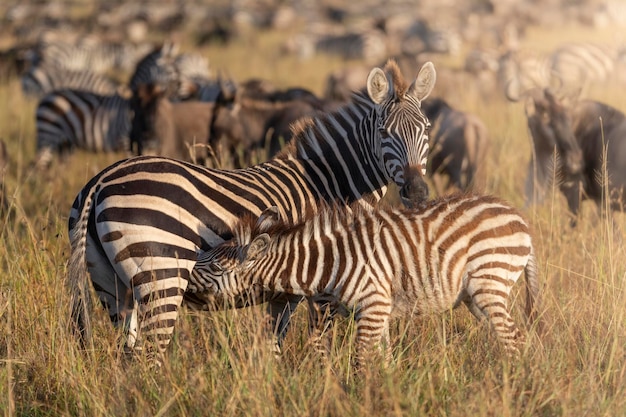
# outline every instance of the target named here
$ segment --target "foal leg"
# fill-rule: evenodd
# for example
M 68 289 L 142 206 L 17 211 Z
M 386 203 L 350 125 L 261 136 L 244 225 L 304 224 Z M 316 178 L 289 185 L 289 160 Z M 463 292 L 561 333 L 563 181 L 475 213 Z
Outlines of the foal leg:
M 517 345 L 523 342 L 523 336 L 510 315 L 508 308 L 507 299 L 513 282 L 500 277 L 485 274 L 480 276 L 468 276 L 467 294 L 470 300 L 465 302 L 474 316 L 481 320 L 486 317 L 509 356 L 519 355 L 519 351 Z
M 371 358 L 372 351 L 376 347 L 383 349 L 383 338 L 388 337 L 389 329 L 389 322 L 392 309 L 390 301 L 382 302 L 379 298 L 376 303 L 370 303 L 363 305 L 359 308 L 355 317 L 356 323 L 356 367 L 357 371 L 361 370 L 363 365 L 367 363 Z M 385 352 L 385 364 L 391 353 L 388 349 L 389 341 L 386 341 L 387 348 Z

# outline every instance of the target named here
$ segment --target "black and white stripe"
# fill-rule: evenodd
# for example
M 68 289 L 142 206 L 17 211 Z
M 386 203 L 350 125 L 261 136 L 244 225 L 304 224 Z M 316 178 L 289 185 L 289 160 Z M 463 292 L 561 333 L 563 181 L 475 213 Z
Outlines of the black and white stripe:
M 100 95 L 83 91 L 65 89 L 52 92 L 40 100 L 36 113 L 37 135 L 37 147 L 36 166 L 40 168 L 47 167 L 56 153 L 75 148 L 85 149 L 94 152 L 108 152 L 124 150 L 129 148 L 129 138 L 131 118 L 130 104 L 128 100 L 119 95 Z
M 132 75 L 129 81 L 129 88 L 134 92 L 140 84 L 152 84 L 159 83 L 165 85 L 176 82 L 177 78 L 174 61 L 178 53 L 178 44 L 167 42 L 160 47 L 155 49 L 146 55 L 138 62 Z
M 322 115 L 300 124 L 293 140 L 275 159 L 246 169 L 231 171 L 209 169 L 175 160 L 157 157 L 141 157 L 122 161 L 104 170 L 90 181 L 77 196 L 70 214 L 71 255 L 69 272 L 70 286 L 74 292 L 73 311 L 80 330 L 88 337 L 90 330 L 85 288 L 90 277 L 113 322 L 128 328 L 127 348 L 141 349 L 145 340 L 162 352 L 168 346 L 180 306 L 184 299 L 197 307 L 210 302 L 203 293 L 187 293 L 188 281 L 198 255 L 232 236 L 232 228 L 243 214 L 259 215 L 267 207 L 276 206 L 285 218 L 296 221 L 307 211 L 316 209 L 320 201 L 352 202 L 357 200 L 367 204 L 381 200 L 389 182 L 395 182 L 407 199 L 422 197 L 415 189 L 424 172 L 428 143 L 428 121 L 420 110 L 421 102 L 432 90 L 436 76 L 432 63 L 425 64 L 412 84 L 407 86 L 395 63 L 391 62 L 384 69 L 374 68 L 368 79 L 368 92 L 355 95 L 353 102 L 328 115 Z M 275 320 L 281 319 L 277 332 L 280 337 L 285 330 L 288 314 L 282 314 L 286 301 L 280 298 L 270 303 Z
M 519 89 L 523 91 L 533 88 L 544 88 L 554 86 L 577 89 L 584 88 L 591 84 L 608 82 L 619 76 L 618 72 L 623 71 L 625 62 L 624 52 L 613 46 L 588 42 L 563 44 L 548 54 L 531 53 L 522 51 L 510 51 L 502 55 L 499 61 L 500 67 L 499 78 L 504 86 L 513 81 L 517 84 Z
M 128 71 L 132 70 L 138 61 L 154 47 L 150 44 L 114 43 L 102 41 L 98 39 L 88 37 L 75 43 L 55 41 L 51 42 L 41 42 L 37 49 L 38 56 L 37 61 L 74 71 L 83 71 L 87 70 L 98 73 L 103 73 L 113 70 Z
M 55 90 L 66 89 L 80 90 L 87 91 L 98 94 L 115 94 L 119 86 L 112 80 L 103 75 L 86 70 L 71 70 L 42 62 L 40 65 L 33 66 L 21 77 L 22 89 L 26 96 L 40 97 Z
M 514 284 L 525 269 L 527 288 L 527 313 L 534 318 L 539 289 L 536 264 L 528 225 L 515 208 L 493 197 L 458 194 L 428 203 L 416 210 L 377 210 L 341 207 L 325 208 L 295 226 L 281 222 L 273 208 L 267 210 L 257 220 L 245 220 L 235 228 L 235 238 L 217 247 L 200 257 L 192 274 L 188 290 L 208 290 L 218 296 L 240 296 L 256 290 L 303 295 L 317 303 L 322 302 L 355 312 L 358 360 L 374 346 L 384 343 L 389 347 L 389 328 L 391 315 L 443 313 L 464 303 L 476 318 L 488 320 L 508 353 L 518 353 L 518 343 L 523 337 L 509 313 L 508 296 Z

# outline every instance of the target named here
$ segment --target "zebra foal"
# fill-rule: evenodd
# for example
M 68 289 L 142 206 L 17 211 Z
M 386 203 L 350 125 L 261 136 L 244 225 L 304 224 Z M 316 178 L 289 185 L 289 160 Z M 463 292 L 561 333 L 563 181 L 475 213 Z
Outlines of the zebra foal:
M 518 211 L 499 199 L 488 196 L 468 196 L 459 194 L 425 203 L 413 210 L 327 207 L 296 225 L 279 221 L 276 210 L 267 209 L 256 222 L 252 219 L 243 220 L 235 229 L 235 237 L 201 256 L 190 279 L 194 286 L 222 296 L 237 296 L 252 291 L 284 292 L 305 296 L 314 302 L 322 300 L 329 305 L 355 311 L 357 348 L 357 363 L 361 363 L 375 345 L 389 345 L 389 320 L 394 315 L 441 313 L 464 302 L 476 318 L 488 320 L 508 354 L 518 354 L 518 344 L 525 339 L 509 314 L 507 301 L 511 288 L 525 270 L 527 298 L 526 312 L 531 323 L 535 319 L 539 290 L 536 263 L 528 225 Z

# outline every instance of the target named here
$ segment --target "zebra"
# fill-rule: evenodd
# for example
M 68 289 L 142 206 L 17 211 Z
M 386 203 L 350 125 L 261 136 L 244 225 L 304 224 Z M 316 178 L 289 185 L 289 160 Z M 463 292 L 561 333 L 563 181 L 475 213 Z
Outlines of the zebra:
M 176 73 L 179 84 L 177 95 L 182 98 L 185 99 L 191 96 L 204 85 L 212 85 L 210 78 L 209 62 L 204 56 L 193 53 L 185 53 L 179 55 L 174 59 L 173 66 Z
M 133 73 L 129 81 L 129 87 L 131 91 L 136 92 L 139 85 L 144 84 L 160 83 L 168 85 L 177 79 L 174 61 L 178 53 L 179 45 L 172 42 L 165 42 L 162 46 L 145 55 L 137 64 Z
M 328 206 L 294 224 L 282 222 L 277 210 L 269 207 L 257 220 L 247 217 L 235 227 L 234 238 L 205 253 L 199 258 L 190 278 L 189 289 L 207 291 L 217 296 L 237 296 L 258 291 L 282 292 L 304 296 L 314 303 L 323 302 L 334 310 L 346 313 L 353 311 L 356 323 L 357 363 L 361 366 L 375 345 L 386 346 L 386 360 L 390 360 L 389 337 L 390 317 L 399 315 L 443 313 L 464 303 L 478 320 L 487 319 L 508 354 L 517 355 L 524 337 L 510 315 L 506 300 L 514 284 L 525 270 L 527 299 L 526 312 L 531 324 L 536 320 L 539 295 L 538 271 L 528 224 L 518 211 L 505 202 L 494 197 L 457 194 L 428 202 L 413 210 Z
M 583 89 L 594 83 L 602 83 L 619 76 L 625 62 L 626 53 L 622 50 L 605 44 L 599 44 L 588 42 L 563 44 L 551 52 L 543 55 L 534 53 L 525 53 L 521 51 L 510 51 L 502 55 L 499 60 L 499 77 L 503 85 L 507 85 L 512 80 L 519 85 L 519 89 L 523 91 L 533 88 L 560 87 L 571 89 Z
M 55 65 L 42 62 L 38 65 L 33 66 L 21 77 L 22 89 L 25 95 L 35 97 L 40 97 L 55 90 L 59 90 L 65 88 L 69 89 L 89 91 L 98 94 L 115 94 L 118 90 L 118 85 L 106 76 L 86 70 L 69 70 Z
M 398 184 L 404 203 L 415 204 L 427 198 L 427 188 L 423 179 L 428 149 L 428 121 L 420 110 L 421 103 L 432 91 L 436 78 L 435 66 L 429 62 L 423 65 L 412 84 L 407 84 L 394 61 L 389 61 L 383 69 L 375 68 L 369 73 L 366 90 L 355 94 L 353 101 L 332 113 L 318 115 L 294 126 L 296 133 L 291 142 L 274 159 L 246 169 L 230 171 L 213 169 L 161 157 L 142 156 L 121 161 L 105 169 L 89 181 L 76 197 L 69 216 L 69 232 L 71 247 L 68 281 L 72 294 L 73 323 L 83 344 L 90 340 L 89 297 L 88 282 L 90 278 L 114 325 L 124 325 L 127 333 L 125 351 L 147 351 L 151 355 L 164 353 L 171 339 L 179 307 L 183 301 L 193 307 L 204 308 L 209 301 L 203 293 L 186 291 L 197 256 L 232 236 L 232 227 L 243 214 L 259 215 L 267 207 L 276 206 L 285 218 L 295 221 L 307 210 L 314 210 L 321 201 L 376 203 L 383 197 L 390 182 Z M 290 310 L 296 306 L 300 298 L 271 297 L 268 309 L 276 325 L 274 331 L 279 345 L 286 331 Z
M 616 72 L 620 59 L 624 59 L 617 48 L 604 44 L 600 44 L 588 42 L 583 42 L 579 43 L 569 43 L 562 45 L 552 52 L 550 56 L 550 68 L 552 72 L 558 75 L 564 85 L 571 86 L 597 82 L 604 82 L 611 79 Z
M 130 148 L 129 136 L 131 123 L 131 110 L 129 100 L 117 94 L 111 95 L 101 95 L 79 90 L 63 89 L 51 93 L 42 98 L 37 107 L 36 114 L 37 138 L 37 153 L 35 161 L 35 166 L 40 169 L 48 167 L 55 153 L 62 153 L 73 148 L 80 148 L 95 152 L 112 152 Z
M 111 70 L 118 70 L 127 71 L 132 70 L 141 57 L 148 53 L 154 47 L 150 44 L 112 43 L 88 37 L 75 43 L 65 42 L 56 42 L 42 41 L 38 47 L 38 61 L 47 63 L 70 70 L 78 71 L 87 70 L 98 73 L 104 73 Z

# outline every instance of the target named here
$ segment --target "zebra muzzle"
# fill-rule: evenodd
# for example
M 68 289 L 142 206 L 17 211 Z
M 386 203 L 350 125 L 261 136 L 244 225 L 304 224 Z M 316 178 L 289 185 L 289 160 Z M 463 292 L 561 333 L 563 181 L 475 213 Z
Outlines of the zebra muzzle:
M 426 201 L 429 196 L 429 191 L 428 186 L 422 175 L 421 168 L 417 167 L 407 167 L 404 172 L 405 176 L 405 181 L 399 192 L 403 205 L 409 208 L 415 207 Z

